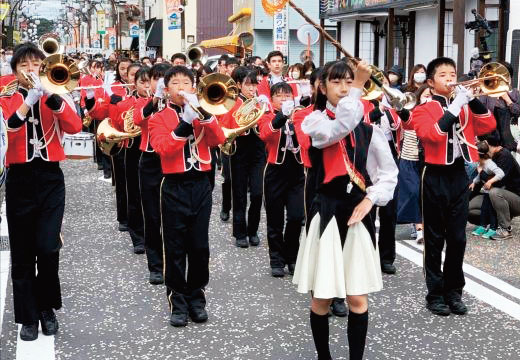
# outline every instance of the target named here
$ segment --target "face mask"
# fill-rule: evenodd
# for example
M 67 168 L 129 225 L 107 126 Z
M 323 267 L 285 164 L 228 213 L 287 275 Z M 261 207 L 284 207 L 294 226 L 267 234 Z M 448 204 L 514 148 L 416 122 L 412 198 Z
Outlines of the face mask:
M 10 62 L 12 58 L 12 55 L 7 55 L 5 56 L 6 62 Z
M 397 84 L 399 78 L 398 76 L 393 74 L 389 74 L 389 76 L 390 84 L 394 85 Z
M 424 73 L 415 73 L 414 76 L 414 81 L 418 83 L 423 83 L 426 79 L 426 74 Z

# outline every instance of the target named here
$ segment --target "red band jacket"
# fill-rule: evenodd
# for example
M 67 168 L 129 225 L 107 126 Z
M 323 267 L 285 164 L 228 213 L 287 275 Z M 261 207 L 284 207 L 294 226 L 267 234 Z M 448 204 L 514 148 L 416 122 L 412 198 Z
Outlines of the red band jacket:
M 0 105 L 4 112 L 8 127 L 8 147 L 6 158 L 6 165 L 29 162 L 38 156 L 47 161 L 60 161 L 66 159 L 62 144 L 63 133 L 74 134 L 80 132 L 82 128 L 82 122 L 75 110 L 72 103 L 70 104 L 63 98 L 57 95 L 43 95 L 40 99 L 30 110 L 25 118 L 21 118 L 17 111 L 23 103 L 28 91 L 21 87 L 12 96 L 0 97 Z
M 449 100 L 442 96 L 434 95 L 432 100 L 415 108 L 407 121 L 403 122 L 405 129 L 415 130 L 424 148 L 426 164 L 447 165 L 453 164 L 455 160 L 453 142 L 458 141 L 460 151 L 464 159 L 469 162 L 474 162 L 478 160 L 477 150 L 457 138 L 456 132 L 459 132 L 462 139 L 471 144 L 475 145 L 476 137 L 490 133 L 496 128 L 496 122 L 494 117 L 491 113 L 478 99 L 473 99 L 468 105 L 464 105 L 458 117 L 447 111 Z
M 96 91 L 96 96 L 91 100 L 85 100 L 85 104 L 89 114 L 92 118 L 96 120 L 101 121 L 108 117 L 111 119 L 115 119 L 117 117 L 118 113 L 117 107 L 114 106 L 120 101 L 125 99 L 128 95 L 126 88 L 121 86 L 112 86 L 113 96 L 108 96 L 103 90 L 102 96 L 98 97 L 98 93 Z M 111 85 L 117 85 L 121 84 L 120 82 L 116 82 Z
M 92 86 L 102 86 L 103 84 L 103 80 L 90 75 L 85 75 L 80 78 L 79 86 L 83 87 Z M 104 96 L 104 92 L 103 88 L 98 88 L 94 89 L 96 99 L 105 97 Z M 81 94 L 80 105 L 83 108 L 85 108 L 85 102 L 86 90 L 81 90 Z
M 157 110 L 159 103 L 154 106 L 153 102 L 153 98 L 138 98 L 135 104 L 135 108 L 133 114 L 133 118 L 134 124 L 141 127 L 141 141 L 139 149 L 144 152 L 154 152 L 153 148 L 150 143 L 149 122 L 150 119 Z
M 190 124 L 182 120 L 182 113 L 183 109 L 179 106 L 169 102 L 166 108 L 152 116 L 149 121 L 150 141 L 153 148 L 160 156 L 163 174 L 184 173 L 192 170 L 199 171 L 207 171 L 211 170 L 211 148 L 223 143 L 225 140 L 224 134 L 215 117 L 205 113 L 205 120 L 196 119 Z
M 302 163 L 300 152 L 300 148 L 293 124 L 280 110 L 274 113 L 270 112 L 263 115 L 259 122 L 260 138 L 264 141 L 268 155 L 267 160 L 269 164 L 281 164 L 284 162 L 288 152 L 292 153 L 298 163 Z
M 258 84 L 257 91 L 258 95 L 264 95 L 271 99 L 270 92 L 270 91 L 272 84 L 272 78 L 271 74 L 268 75 L 263 77 L 262 81 Z M 292 83 L 288 85 L 290 85 L 293 91 L 293 97 L 297 97 L 301 95 L 299 89 L 298 84 L 294 83 Z M 286 77 L 282 77 L 283 81 L 290 81 L 291 79 Z
M 376 107 L 372 101 L 362 100 L 361 101 L 363 105 L 364 109 L 364 116 L 363 120 L 365 123 L 372 124 L 376 125 L 380 127 L 382 115 L 386 115 L 387 119 L 388 119 L 392 136 L 393 150 L 395 150 L 395 154 L 399 155 L 401 150 L 402 128 L 401 120 L 397 112 L 392 108 L 385 108 L 384 113 L 380 111 L 379 107 Z

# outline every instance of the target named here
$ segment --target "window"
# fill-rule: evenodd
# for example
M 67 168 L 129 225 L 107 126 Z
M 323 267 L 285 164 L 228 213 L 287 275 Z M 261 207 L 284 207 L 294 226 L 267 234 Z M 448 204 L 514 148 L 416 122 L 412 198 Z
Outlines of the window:
M 367 22 L 360 22 L 359 31 L 359 57 L 367 62 L 367 63 L 372 64 L 374 63 L 374 58 L 373 60 L 374 54 L 375 38 L 373 29 L 371 23 Z
M 453 58 L 454 54 L 453 47 L 453 10 L 449 9 L 445 9 L 445 19 L 444 40 L 444 44 L 443 55 L 446 57 Z

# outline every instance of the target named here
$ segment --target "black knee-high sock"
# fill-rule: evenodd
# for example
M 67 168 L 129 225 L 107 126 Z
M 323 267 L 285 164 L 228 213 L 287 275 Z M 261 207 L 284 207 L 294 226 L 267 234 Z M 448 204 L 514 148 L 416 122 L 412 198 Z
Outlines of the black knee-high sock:
M 329 348 L 329 333 L 328 314 L 322 315 L 315 314 L 311 309 L 310 314 L 310 321 L 312 333 L 316 349 L 318 356 L 318 360 L 327 360 L 331 359 Z
M 350 311 L 348 315 L 348 324 L 347 331 L 349 347 L 349 360 L 361 360 L 363 357 L 367 332 L 368 322 L 368 310 L 364 313 L 360 314 Z

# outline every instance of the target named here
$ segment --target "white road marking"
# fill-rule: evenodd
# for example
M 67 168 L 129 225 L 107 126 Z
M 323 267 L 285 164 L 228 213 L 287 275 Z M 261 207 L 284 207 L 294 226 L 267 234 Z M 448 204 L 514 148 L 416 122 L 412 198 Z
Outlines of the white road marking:
M 490 305 L 518 320 L 520 320 L 520 304 L 514 302 L 508 299 L 494 291 L 470 279 L 466 278 L 466 283 L 464 290 L 478 299 L 485 302 Z M 422 254 L 411 248 L 396 241 L 396 253 L 421 267 L 423 266 L 423 261 Z
M 3 321 L 3 317 L 5 306 L 8 280 L 10 261 L 10 251 L 0 251 L 0 331 L 2 328 Z
M 20 339 L 19 332 L 21 325 L 18 325 L 17 345 L 16 350 L 16 360 L 32 360 L 36 359 L 41 360 L 55 360 L 55 353 L 54 336 L 46 336 L 42 334 L 40 329 L 38 338 L 33 341 L 24 341 Z
M 492 287 L 520 300 L 520 289 L 515 287 L 510 284 L 491 275 L 468 264 L 464 263 L 463 268 L 464 272 L 487 284 Z M 413 240 L 408 240 L 404 242 L 423 252 L 423 245 L 419 245 Z M 443 250 L 442 256 L 442 260 L 444 261 L 445 253 Z

